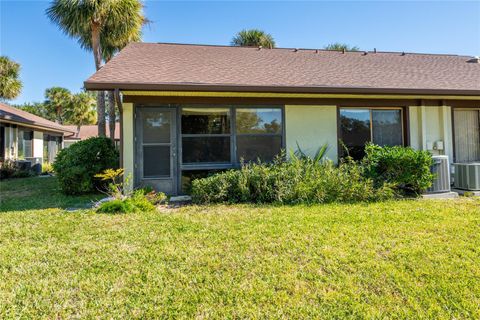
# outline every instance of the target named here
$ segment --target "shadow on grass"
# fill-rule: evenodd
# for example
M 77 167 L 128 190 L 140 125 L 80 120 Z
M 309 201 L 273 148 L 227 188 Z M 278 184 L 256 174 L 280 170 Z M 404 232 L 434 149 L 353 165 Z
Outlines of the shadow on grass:
M 36 210 L 52 208 L 67 209 L 77 209 L 90 208 L 92 204 L 100 199 L 106 196 L 102 194 L 91 194 L 75 196 L 68 196 L 61 193 L 58 183 L 55 177 L 43 176 L 38 177 L 22 178 L 4 180 L 0 181 L 0 212 L 13 211 Z

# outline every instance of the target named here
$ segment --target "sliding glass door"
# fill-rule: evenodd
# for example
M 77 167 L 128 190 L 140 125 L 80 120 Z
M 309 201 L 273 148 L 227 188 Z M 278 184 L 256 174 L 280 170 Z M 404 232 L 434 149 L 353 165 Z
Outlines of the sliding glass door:
M 480 109 L 472 109 L 470 110 L 454 110 L 454 119 L 455 153 L 455 162 L 471 162 L 480 161 Z

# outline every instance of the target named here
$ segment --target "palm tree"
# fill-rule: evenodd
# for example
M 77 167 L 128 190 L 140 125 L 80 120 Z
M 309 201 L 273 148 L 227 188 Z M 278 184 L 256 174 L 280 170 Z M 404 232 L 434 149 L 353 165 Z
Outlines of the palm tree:
M 45 96 L 46 100 L 44 104 L 46 108 L 50 114 L 55 115 L 55 121 L 58 123 L 63 124 L 63 116 L 65 108 L 71 103 L 72 98 L 72 94 L 68 89 L 60 87 L 52 87 L 45 90 Z
M 114 47 L 119 39 L 130 38 L 133 29 L 140 27 L 146 22 L 142 12 L 143 6 L 139 0 L 53 0 L 46 12 L 48 17 L 64 31 L 69 36 L 76 39 L 82 48 L 93 51 L 96 70 L 98 71 L 102 65 L 104 54 L 102 47 L 109 43 Z M 105 136 L 105 95 L 103 91 L 97 93 L 97 104 L 98 132 L 99 136 Z
M 105 62 L 110 61 L 116 53 L 122 49 L 131 42 L 141 41 L 142 27 L 149 22 L 144 16 L 135 16 L 136 20 L 131 24 L 129 29 L 123 30 L 118 30 L 114 28 L 105 32 L 108 36 L 102 38 L 102 44 L 103 58 Z M 115 142 L 116 113 L 116 105 L 115 96 L 113 91 L 108 91 L 107 94 L 108 108 L 109 130 L 110 138 Z M 122 112 L 119 105 L 119 112 L 122 116 Z
M 68 124 L 76 125 L 79 132 L 80 126 L 85 125 L 91 124 L 96 122 L 95 103 L 95 99 L 90 93 L 84 92 L 80 92 L 80 93 L 73 95 L 70 103 L 67 107 L 65 111 L 65 117 L 67 120 Z
M 360 50 L 359 47 L 355 46 L 351 46 L 347 44 L 341 43 L 336 42 L 328 45 L 323 48 L 327 50 L 338 51 L 358 51 Z
M 261 46 L 267 48 L 274 48 L 276 45 L 272 35 L 264 32 L 264 31 L 256 29 L 244 29 L 236 34 L 231 41 L 231 45 L 236 46 L 255 46 L 257 47 Z
M 5 56 L 0 56 L 0 100 L 15 99 L 20 93 L 22 88 L 22 84 L 19 78 L 20 65 L 12 60 Z

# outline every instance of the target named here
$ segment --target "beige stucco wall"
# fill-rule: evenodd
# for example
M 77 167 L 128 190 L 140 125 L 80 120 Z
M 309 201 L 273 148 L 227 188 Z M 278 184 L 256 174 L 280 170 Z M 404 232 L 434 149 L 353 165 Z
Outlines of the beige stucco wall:
M 33 136 L 33 157 L 42 157 L 43 159 L 43 132 L 38 131 L 34 131 Z
M 123 103 L 123 137 L 124 141 L 123 146 L 123 166 L 125 170 L 125 177 L 129 177 L 130 186 L 128 187 L 133 187 L 134 171 L 134 108 L 132 103 Z
M 417 150 L 428 150 L 434 155 L 445 155 L 449 156 L 449 160 L 453 162 L 453 147 L 452 136 L 451 113 L 451 106 L 445 106 L 433 107 L 431 106 L 415 106 L 409 108 L 410 145 Z M 443 141 L 443 150 L 438 150 L 438 142 Z
M 337 128 L 337 111 L 336 106 L 293 105 L 285 105 L 285 112 L 286 134 L 286 145 L 287 153 L 298 150 L 297 143 L 303 151 L 312 157 L 323 144 L 327 143 L 329 147 L 327 154 L 328 158 L 336 162 L 338 157 Z

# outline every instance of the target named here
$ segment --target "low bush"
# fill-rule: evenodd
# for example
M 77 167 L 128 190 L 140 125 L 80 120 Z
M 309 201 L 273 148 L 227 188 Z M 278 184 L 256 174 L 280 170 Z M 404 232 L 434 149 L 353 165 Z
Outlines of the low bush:
M 134 212 L 136 209 L 131 200 L 129 199 L 122 200 L 120 199 L 115 199 L 110 201 L 101 203 L 97 209 L 97 212 L 102 213 L 116 214 L 119 213 L 127 213 Z
M 44 162 L 43 164 L 42 162 L 42 175 L 46 175 L 51 174 L 54 172 L 52 164 L 48 162 Z
M 23 168 L 19 167 L 16 162 L 11 160 L 7 160 L 1 163 L 0 164 L 0 180 L 6 179 L 31 177 L 35 175 L 33 171 L 31 170 L 26 170 Z
M 106 183 L 94 176 L 107 168 L 118 168 L 119 154 L 111 140 L 107 138 L 97 137 L 93 137 L 73 144 L 69 147 L 64 149 L 59 152 L 53 165 L 53 168 L 56 173 L 62 192 L 66 194 L 79 194 L 95 192 Z
M 130 199 L 134 206 L 138 211 L 145 212 L 151 211 L 155 210 L 155 207 L 154 198 L 148 198 L 142 190 L 138 190 L 133 193 Z M 148 194 L 154 194 L 154 192 L 150 193 Z
M 102 213 L 130 213 L 139 211 L 146 212 L 155 210 L 156 205 L 166 202 L 167 196 L 161 192 L 157 193 L 153 189 L 148 187 L 142 188 L 132 191 L 125 187 L 128 183 L 129 178 L 127 177 L 125 182 L 123 179 L 124 169 L 113 169 L 109 168 L 100 173 L 99 173 L 94 176 L 108 183 L 104 192 L 113 200 L 107 202 L 101 203 L 97 209 L 97 212 Z
M 435 176 L 431 172 L 431 167 L 433 164 L 432 155 L 427 151 L 419 151 L 409 147 L 402 147 L 398 146 L 390 147 L 386 146 L 382 147 L 372 144 L 368 144 L 365 149 L 366 155 L 362 162 L 365 169 L 365 175 L 373 180 L 376 186 L 379 186 L 386 182 L 392 185 L 395 190 L 401 195 L 406 196 L 414 196 L 419 195 L 425 191 L 432 185 Z
M 97 209 L 97 213 L 111 213 L 109 214 L 118 213 L 148 212 L 155 210 L 155 204 L 156 206 L 155 198 L 149 198 L 147 195 L 151 195 L 155 192 L 152 192 L 146 195 L 143 190 L 136 190 L 129 196 L 125 197 L 121 199 L 114 199 L 100 204 Z M 162 193 L 158 193 L 160 194 L 165 195 Z
M 278 203 L 282 204 L 348 202 L 366 202 L 390 199 L 394 197 L 394 192 L 387 183 L 380 186 L 375 186 L 372 180 L 364 177 L 363 167 L 350 160 L 342 163 L 337 167 L 330 161 L 317 161 L 305 157 L 299 158 L 292 154 L 291 161 L 286 162 L 281 159 L 285 157 L 278 157 L 272 164 L 258 163 L 245 164 L 240 170 L 231 170 L 205 178 L 192 181 L 192 198 L 195 203 Z

